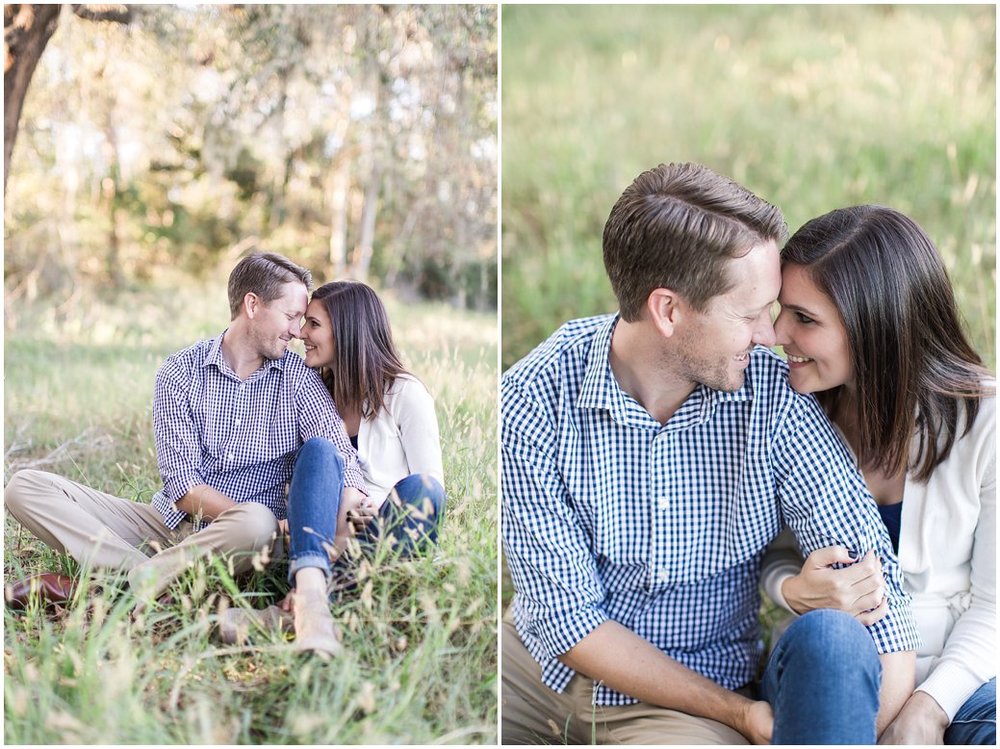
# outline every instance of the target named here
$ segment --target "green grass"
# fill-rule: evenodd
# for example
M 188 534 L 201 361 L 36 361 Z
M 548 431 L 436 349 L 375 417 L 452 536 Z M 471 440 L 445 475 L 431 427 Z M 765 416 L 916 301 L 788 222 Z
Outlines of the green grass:
M 439 548 L 433 555 L 403 562 L 380 555 L 361 566 L 359 591 L 345 595 L 332 607 L 343 633 L 344 655 L 328 663 L 289 651 L 280 637 L 263 638 L 244 649 L 223 646 L 213 628 L 221 605 L 261 607 L 283 597 L 282 565 L 257 574 L 240 592 L 224 564 L 200 564 L 174 586 L 176 603 L 132 621 L 133 598 L 118 579 L 111 578 L 57 615 L 5 613 L 5 742 L 10 743 L 280 744 L 425 743 L 475 744 L 496 742 L 496 530 L 496 317 L 457 312 L 442 305 L 408 304 L 386 297 L 396 337 L 409 365 L 435 395 L 443 443 L 448 505 Z M 222 280 L 195 287 L 172 280 L 155 289 L 133 289 L 110 301 L 87 295 L 64 307 L 8 307 L 5 352 L 5 482 L 18 467 L 36 466 L 127 498 L 148 501 L 159 486 L 152 436 L 150 404 L 154 371 L 166 354 L 221 330 L 228 319 Z M 44 569 L 77 570 L 71 560 L 53 553 L 7 517 L 4 530 L 4 579 Z
M 888 204 L 914 217 L 934 239 L 949 270 L 974 343 L 992 368 L 995 362 L 996 200 L 995 8 L 991 6 L 505 6 L 502 13 L 503 221 L 502 367 L 509 367 L 567 319 L 612 311 L 616 306 L 601 263 L 601 233 L 613 202 L 639 172 L 665 161 L 698 161 L 730 176 L 782 208 L 791 232 L 813 217 L 837 207 L 862 203 Z

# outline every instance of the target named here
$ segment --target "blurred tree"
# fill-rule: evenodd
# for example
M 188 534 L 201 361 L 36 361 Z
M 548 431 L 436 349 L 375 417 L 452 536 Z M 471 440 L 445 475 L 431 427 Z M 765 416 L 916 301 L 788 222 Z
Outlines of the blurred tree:
M 12 157 L 11 199 L 7 200 L 5 274 L 8 288 L 42 295 L 67 286 L 66 280 L 22 285 L 39 265 L 37 226 L 48 225 L 54 240 L 47 267 L 61 268 L 75 288 L 88 279 L 112 290 L 119 283 L 153 278 L 161 267 L 200 273 L 255 248 L 274 249 L 311 266 L 318 279 L 347 275 L 468 306 L 496 306 L 496 8 L 492 6 L 226 5 L 227 6 L 136 6 L 127 29 L 64 23 L 54 34 L 26 105 L 22 128 L 31 145 Z
M 5 144 L 4 149 L 4 190 L 5 194 L 10 165 L 10 157 L 17 134 L 22 107 L 30 82 L 43 51 L 57 27 L 62 6 L 58 4 L 9 4 L 4 6 L 5 86 L 4 105 Z M 94 21 L 110 21 L 118 23 L 129 23 L 131 12 L 127 6 L 90 5 L 72 5 L 73 11 L 78 17 Z

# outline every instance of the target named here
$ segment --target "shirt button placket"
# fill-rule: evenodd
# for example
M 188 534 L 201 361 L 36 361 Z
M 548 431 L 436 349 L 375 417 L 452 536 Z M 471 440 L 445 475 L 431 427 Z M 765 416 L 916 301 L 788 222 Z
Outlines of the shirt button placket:
M 650 551 L 650 569 L 654 577 L 654 583 L 663 586 L 670 581 L 670 546 L 669 542 L 670 502 L 670 447 L 672 440 L 672 432 L 661 429 L 652 440 L 650 462 L 650 475 L 659 479 L 652 485 L 657 511 L 652 512 L 652 521 Z

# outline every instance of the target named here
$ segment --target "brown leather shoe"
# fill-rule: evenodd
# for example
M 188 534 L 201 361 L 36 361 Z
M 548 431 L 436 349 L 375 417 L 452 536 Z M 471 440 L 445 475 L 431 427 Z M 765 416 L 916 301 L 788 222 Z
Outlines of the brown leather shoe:
M 33 575 L 5 586 L 5 600 L 10 609 L 21 610 L 27 608 L 30 600 L 35 596 L 43 605 L 64 604 L 71 600 L 76 590 L 76 580 L 68 576 L 56 573 L 46 573 Z

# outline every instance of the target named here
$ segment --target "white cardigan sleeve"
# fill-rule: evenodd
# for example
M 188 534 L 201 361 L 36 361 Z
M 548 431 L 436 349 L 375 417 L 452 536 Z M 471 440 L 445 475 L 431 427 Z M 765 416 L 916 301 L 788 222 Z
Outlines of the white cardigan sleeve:
M 401 386 L 399 395 L 393 410 L 406 460 L 410 473 L 423 473 L 432 476 L 444 485 L 443 465 L 438 423 L 433 398 L 421 382 L 407 377 L 396 379 Z
M 980 512 L 975 532 L 971 560 L 971 604 L 958 618 L 946 642 L 941 656 L 935 660 L 928 677 L 916 688 L 931 695 L 945 711 L 951 721 L 967 699 L 985 682 L 996 675 L 996 492 L 995 401 L 986 399 L 979 418 L 990 420 L 990 436 L 983 441 L 981 451 Z M 972 465 L 967 470 L 976 470 Z

